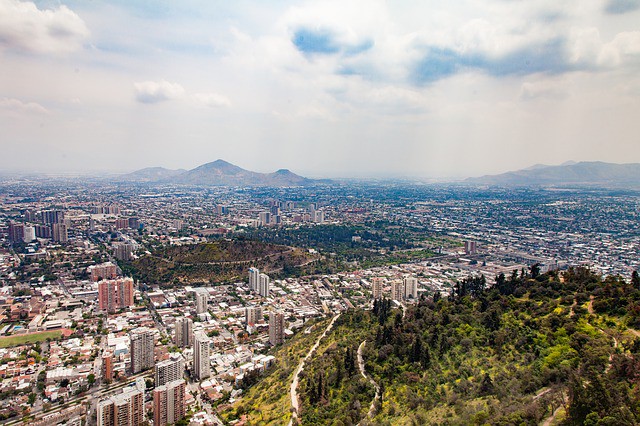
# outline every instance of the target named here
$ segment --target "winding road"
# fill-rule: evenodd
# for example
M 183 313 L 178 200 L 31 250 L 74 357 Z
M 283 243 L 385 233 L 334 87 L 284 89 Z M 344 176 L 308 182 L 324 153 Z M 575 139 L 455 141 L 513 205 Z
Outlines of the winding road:
M 334 316 L 329 324 L 322 334 L 318 338 L 315 343 L 304 358 L 300 362 L 295 372 L 293 380 L 290 389 L 290 393 L 292 413 L 292 417 L 287 426 L 293 426 L 294 420 L 298 418 L 299 402 L 297 392 L 299 381 L 299 374 L 303 371 L 306 360 L 311 357 L 319 345 L 321 341 L 331 329 L 338 318 L 340 317 L 340 312 Z
M 357 352 L 357 357 L 358 365 L 361 375 L 370 382 L 375 389 L 375 394 L 374 398 L 371 403 L 367 416 L 368 419 L 372 419 L 375 414 L 375 407 L 376 401 L 380 400 L 380 388 L 378 384 L 371 377 L 366 374 L 362 353 L 363 349 L 366 344 L 366 339 L 359 346 Z M 359 424 L 362 424 L 362 420 Z

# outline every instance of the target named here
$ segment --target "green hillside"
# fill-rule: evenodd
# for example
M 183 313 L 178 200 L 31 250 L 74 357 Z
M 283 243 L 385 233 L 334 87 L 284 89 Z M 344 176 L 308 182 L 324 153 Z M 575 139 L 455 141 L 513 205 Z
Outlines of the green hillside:
M 164 247 L 131 262 L 120 262 L 120 265 L 126 273 L 145 283 L 165 285 L 180 285 L 217 282 L 229 282 L 245 278 L 249 267 L 255 266 L 275 277 L 280 275 L 304 271 L 304 267 L 311 267 L 319 257 L 310 255 L 306 250 L 251 240 L 235 239 L 233 240 L 220 240 L 206 243 Z
M 299 423 L 340 425 L 363 424 L 394 425 L 479 425 L 546 424 L 631 425 L 640 422 L 640 389 L 638 385 L 640 361 L 640 334 L 634 329 L 640 325 L 640 293 L 637 280 L 631 285 L 618 278 L 601 279 L 584 268 L 567 271 L 563 276 L 514 273 L 510 278 L 500 277 L 491 290 L 484 289 L 482 278 L 470 278 L 456 286 L 455 293 L 447 298 L 425 299 L 407 309 L 405 316 L 388 301 L 376 303 L 372 311 L 350 311 L 341 316 L 305 368 L 300 385 L 301 405 Z M 381 401 L 375 402 L 371 420 L 366 417 L 376 389 L 358 371 L 356 352 L 359 344 L 366 339 L 363 353 L 366 371 L 381 388 Z M 245 405 L 247 411 L 259 408 Z M 249 424 L 262 424 L 254 418 Z

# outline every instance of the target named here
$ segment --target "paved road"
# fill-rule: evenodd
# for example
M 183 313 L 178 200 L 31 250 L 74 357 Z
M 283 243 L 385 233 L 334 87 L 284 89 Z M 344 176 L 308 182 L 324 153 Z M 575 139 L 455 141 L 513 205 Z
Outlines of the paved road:
M 290 389 L 290 393 L 292 412 L 292 417 L 287 426 L 292 426 L 295 419 L 297 419 L 299 408 L 299 402 L 297 393 L 297 389 L 299 382 L 299 376 L 304 367 L 305 361 L 311 357 L 319 345 L 321 341 L 331 329 L 333 325 L 340 315 L 339 313 L 333 317 L 333 318 L 325 330 L 322 335 L 320 335 L 313 346 L 306 355 L 300 362 L 296 370 Z

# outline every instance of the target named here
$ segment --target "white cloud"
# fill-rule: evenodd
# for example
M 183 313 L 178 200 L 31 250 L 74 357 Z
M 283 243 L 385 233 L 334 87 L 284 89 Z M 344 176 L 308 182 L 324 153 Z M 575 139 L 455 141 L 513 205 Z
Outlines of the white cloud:
M 83 42 L 89 35 L 89 31 L 83 20 L 75 13 L 67 7 L 63 5 L 55 9 L 41 10 L 32 2 L 23 2 L 16 0 L 0 0 L 0 48 L 23 52 L 52 54 L 67 53 L 74 51 L 80 48 Z
M 198 93 L 193 95 L 193 99 L 199 104 L 210 107 L 229 107 L 231 104 L 230 100 L 226 97 L 222 95 L 214 93 Z
M 163 80 L 161 81 L 147 81 L 134 83 L 134 86 L 137 100 L 142 103 L 156 103 L 164 101 L 178 99 L 184 95 L 184 89 L 180 84 L 172 83 Z
M 33 102 L 23 102 L 17 99 L 4 97 L 5 98 L 0 98 L 0 108 L 9 110 L 14 112 L 29 113 L 44 114 L 48 114 L 48 110 L 41 105 L 37 103 Z

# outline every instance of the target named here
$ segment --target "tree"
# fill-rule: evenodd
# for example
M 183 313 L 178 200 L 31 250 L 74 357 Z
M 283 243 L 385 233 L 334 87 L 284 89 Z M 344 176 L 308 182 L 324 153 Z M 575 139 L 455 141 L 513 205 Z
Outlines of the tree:
M 493 383 L 488 373 L 485 373 L 485 374 L 481 383 L 480 390 L 480 394 L 484 396 L 488 395 L 493 393 L 494 389 Z
M 96 379 L 94 374 L 92 373 L 87 376 L 87 380 L 90 387 L 91 386 L 95 383 Z
M 632 272 L 632 276 L 631 281 L 634 288 L 639 289 L 640 289 L 640 275 L 639 275 L 637 270 L 635 270 Z

